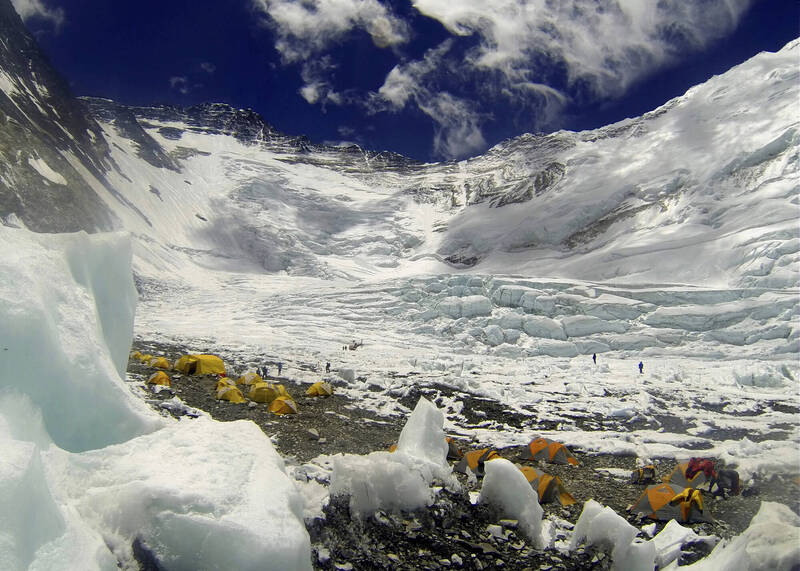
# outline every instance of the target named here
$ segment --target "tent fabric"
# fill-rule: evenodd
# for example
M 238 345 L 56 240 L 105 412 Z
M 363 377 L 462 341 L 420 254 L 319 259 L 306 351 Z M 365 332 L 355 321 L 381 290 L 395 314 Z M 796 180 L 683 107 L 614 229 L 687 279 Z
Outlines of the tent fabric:
M 446 441 L 448 445 L 447 460 L 458 460 L 463 457 L 463 453 L 458 446 L 454 439 L 450 437 L 446 437 Z
M 227 377 L 222 377 L 217 383 L 215 391 L 217 391 L 217 392 L 224 387 L 233 386 L 235 387 L 235 385 L 231 379 Z
M 331 384 L 323 381 L 320 381 L 315 383 L 306 391 L 306 395 L 314 397 L 319 396 L 329 396 L 333 394 L 333 388 Z
M 149 354 L 141 354 L 140 352 L 140 356 L 139 358 L 140 362 L 145 363 L 149 363 L 154 357 L 153 355 Z
M 149 361 L 149 365 L 152 367 L 164 369 L 170 369 L 172 368 L 171 364 L 165 357 L 161 356 L 162 357 L 154 357 Z
M 289 396 L 278 396 L 269 406 L 269 410 L 275 414 L 279 415 L 292 414 L 298 414 L 298 408 L 295 402 Z
M 157 371 L 151 375 L 148 379 L 147 383 L 150 384 L 171 387 L 171 381 L 168 375 L 163 371 Z
M 666 483 L 671 483 L 684 488 L 690 487 L 695 489 L 707 482 L 706 474 L 702 471 L 697 472 L 692 478 L 687 478 L 686 473 L 689 463 L 687 462 L 678 464 L 669 475 L 668 475 L 662 480 Z
M 280 396 L 282 396 L 277 387 L 271 383 L 264 382 L 263 381 L 251 385 L 248 395 L 249 399 L 259 403 L 271 403 Z
M 530 442 L 523 453 L 522 458 L 526 460 L 543 460 L 551 463 L 560 464 L 568 464 L 577 466 L 578 462 L 567 448 L 561 443 L 549 439 L 541 438 L 537 438 Z
M 527 466 L 519 466 L 520 470 L 529 482 L 532 488 L 537 491 L 540 503 L 549 503 L 557 500 L 562 506 L 568 506 L 576 503 L 574 497 L 567 491 L 559 477 L 550 475 Z
M 219 400 L 225 400 L 234 403 L 243 403 L 247 401 L 243 396 L 242 392 L 235 386 L 227 384 L 217 390 L 216 397 Z
M 224 363 L 220 357 L 214 355 L 196 354 L 191 355 L 185 355 L 178 359 L 175 364 L 174 369 L 190 375 L 195 374 L 199 375 L 208 374 L 220 374 L 224 375 L 226 372 Z
M 648 486 L 630 509 L 631 512 L 656 520 L 663 521 L 674 519 L 680 523 L 711 522 L 711 517 L 704 509 L 701 491 L 690 488 L 686 488 L 670 483 L 664 483 Z
M 466 453 L 458 463 L 454 466 L 454 470 L 466 474 L 467 468 L 477 475 L 482 476 L 484 472 L 484 463 L 491 460 L 502 457 L 496 451 L 488 448 L 484 448 Z
M 655 483 L 656 477 L 656 470 L 655 466 L 651 464 L 646 466 L 640 467 L 632 471 L 630 478 L 631 483 L 641 484 L 646 483 Z
M 136 350 L 137 351 L 132 351 L 129 356 L 132 360 L 133 359 L 141 360 L 142 354 L 140 351 Z
M 243 385 L 251 386 L 259 383 L 264 382 L 263 378 L 258 374 L 254 372 L 248 372 L 241 376 L 237 379 L 236 384 Z

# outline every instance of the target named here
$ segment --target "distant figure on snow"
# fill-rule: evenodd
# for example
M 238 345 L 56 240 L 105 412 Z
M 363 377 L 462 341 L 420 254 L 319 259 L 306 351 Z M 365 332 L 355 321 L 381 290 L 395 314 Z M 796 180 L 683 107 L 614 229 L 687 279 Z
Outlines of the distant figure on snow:
M 639 372 L 641 374 L 643 374 L 643 366 L 644 368 L 643 362 L 640 361 L 638 364 Z
M 268 376 L 269 370 L 265 365 L 263 368 L 262 366 L 262 378 L 266 378 Z
M 325 371 L 326 373 L 330 373 L 331 366 L 330 362 L 326 362 L 326 367 Z
M 592 359 L 593 359 L 593 363 L 596 365 L 597 360 L 596 358 L 596 354 L 593 354 Z
M 283 365 L 282 361 L 281 363 L 280 361 L 277 365 L 278 372 L 278 376 L 280 376 L 282 371 Z

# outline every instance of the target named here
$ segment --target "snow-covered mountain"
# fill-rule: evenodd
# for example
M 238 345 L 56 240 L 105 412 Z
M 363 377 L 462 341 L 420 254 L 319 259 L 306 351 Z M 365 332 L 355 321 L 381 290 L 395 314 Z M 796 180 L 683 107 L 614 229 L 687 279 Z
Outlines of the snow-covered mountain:
M 522 136 L 502 143 L 482 156 L 456 163 L 421 164 L 390 153 L 373 153 L 356 147 L 330 148 L 276 132 L 256 113 L 213 104 L 186 109 L 171 107 L 130 108 L 101 99 L 74 100 L 6 6 L 2 25 L 12 31 L 2 49 L 4 169 L 2 175 L 2 215 L 15 214 L 31 228 L 45 230 L 123 228 L 135 233 L 158 271 L 177 259 L 239 270 L 356 279 L 399 271 L 417 273 L 421 260 L 437 260 L 443 273 L 466 267 L 481 273 L 515 273 L 576 279 L 705 285 L 782 287 L 798 284 L 797 128 L 797 41 L 775 54 L 764 53 L 645 115 L 595 131 Z
M 605 351 L 675 350 L 694 355 L 720 355 L 720 347 L 743 348 L 747 355 L 787 355 L 798 350 L 796 290 L 800 273 L 798 142 L 798 40 L 776 53 L 761 54 L 643 116 L 592 131 L 520 136 L 499 144 L 484 155 L 461 162 L 421 164 L 395 154 L 325 146 L 277 132 L 256 113 L 215 103 L 184 109 L 169 106 L 129 107 L 101 98 L 73 99 L 6 2 L 2 25 L 9 30 L 2 52 L 3 165 L 0 180 L 0 214 L 13 225 L 17 219 L 35 230 L 118 228 L 134 234 L 134 266 L 144 302 L 153 291 L 170 297 L 170 306 L 183 306 L 225 288 L 235 300 L 237 288 L 288 292 L 277 306 L 308 305 L 307 288 L 332 296 L 331 313 L 354 317 L 325 328 L 333 341 L 356 329 L 370 333 L 360 290 L 395 288 L 378 306 L 391 308 L 392 331 L 416 331 L 429 341 L 465 350 L 566 356 Z M 258 319 L 282 320 L 265 309 Z M 231 306 L 222 316 L 239 313 Z M 384 323 L 374 333 L 387 334 Z

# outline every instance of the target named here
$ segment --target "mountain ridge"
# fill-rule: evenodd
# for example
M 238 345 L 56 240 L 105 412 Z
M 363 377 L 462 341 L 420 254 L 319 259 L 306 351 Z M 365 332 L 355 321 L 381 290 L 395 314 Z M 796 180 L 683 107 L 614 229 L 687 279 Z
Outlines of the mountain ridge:
M 525 134 L 499 143 L 480 156 L 456 162 L 420 163 L 390 152 L 375 152 L 356 147 L 330 147 L 278 132 L 256 112 L 213 103 L 184 108 L 163 105 L 131 107 L 102 98 L 73 98 L 64 82 L 49 65 L 7 1 L 3 0 L 2 26 L 26 48 L 17 54 L 3 43 L 4 73 L 0 88 L 0 137 L 6 165 L 0 170 L 0 217 L 17 219 L 35 231 L 57 231 L 126 229 L 136 237 L 140 272 L 155 273 L 179 256 L 186 265 L 220 263 L 232 270 L 353 279 L 372 278 L 392 272 L 465 271 L 505 274 L 510 266 L 520 273 L 589 280 L 613 279 L 757 287 L 797 283 L 798 253 L 790 220 L 797 212 L 798 123 L 792 113 L 797 73 L 792 63 L 798 40 L 774 54 L 765 52 L 643 115 L 590 131 Z M 664 268 L 652 261 L 670 250 L 683 254 L 664 258 Z M 762 109 L 753 109 L 751 101 L 763 101 Z

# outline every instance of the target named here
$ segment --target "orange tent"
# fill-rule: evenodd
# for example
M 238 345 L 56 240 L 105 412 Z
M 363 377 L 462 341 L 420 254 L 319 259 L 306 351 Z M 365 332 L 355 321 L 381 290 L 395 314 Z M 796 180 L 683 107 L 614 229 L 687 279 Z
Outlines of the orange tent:
M 457 460 L 463 457 L 463 453 L 458 446 L 453 438 L 449 437 L 446 437 L 446 442 L 448 443 L 448 447 L 447 460 Z
M 704 509 L 701 491 L 690 488 L 685 488 L 669 483 L 664 483 L 648 487 L 634 504 L 629 511 L 655 520 L 664 521 L 674 519 L 680 523 L 711 522 L 711 517 Z
M 577 466 L 578 462 L 567 448 L 561 443 L 551 440 L 543 438 L 537 438 L 530 442 L 526 449 L 522 454 L 522 458 L 526 460 L 544 460 L 551 463 L 560 464 L 568 464 Z
M 466 474 L 468 468 L 477 475 L 483 476 L 483 466 L 485 462 L 502 457 L 495 451 L 488 448 L 467 452 L 460 461 L 454 466 L 454 470 Z
M 568 506 L 577 502 L 572 495 L 568 493 L 559 477 L 555 477 L 527 466 L 520 466 L 519 468 L 531 485 L 533 489 L 537 491 L 540 503 L 548 503 L 557 500 L 563 506 Z
M 272 403 L 277 397 L 281 396 L 280 391 L 271 383 L 259 382 L 251 385 L 248 396 L 253 401 L 261 403 Z

